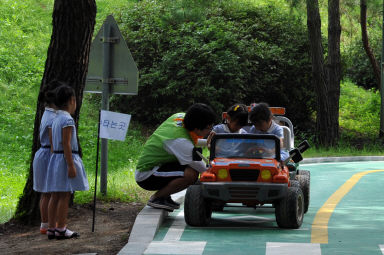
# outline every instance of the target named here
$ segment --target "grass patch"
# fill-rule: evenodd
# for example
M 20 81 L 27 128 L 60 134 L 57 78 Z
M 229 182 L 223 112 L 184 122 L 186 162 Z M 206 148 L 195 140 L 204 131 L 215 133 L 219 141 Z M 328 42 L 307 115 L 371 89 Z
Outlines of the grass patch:
M 317 157 L 332 157 L 355 156 L 384 156 L 383 146 L 381 142 L 376 143 L 372 143 L 364 145 L 363 148 L 358 150 L 354 147 L 349 144 L 351 143 L 341 143 L 340 145 L 328 149 L 312 147 L 302 154 L 304 158 Z
M 343 132 L 343 140 L 350 138 L 363 137 L 371 139 L 378 137 L 380 125 L 380 95 L 379 91 L 371 90 L 366 90 L 356 85 L 349 81 L 345 81 L 341 83 L 340 110 L 339 109 L 340 117 L 340 126 Z

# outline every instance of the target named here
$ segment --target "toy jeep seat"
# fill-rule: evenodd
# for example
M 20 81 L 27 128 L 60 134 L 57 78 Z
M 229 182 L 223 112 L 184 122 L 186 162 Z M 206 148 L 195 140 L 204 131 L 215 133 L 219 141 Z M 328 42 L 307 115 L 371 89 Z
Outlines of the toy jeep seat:
M 294 148 L 294 138 L 293 125 L 291 121 L 286 117 L 282 116 L 274 116 L 274 120 L 282 126 L 283 130 L 284 137 L 283 140 L 283 145 L 281 149 L 285 149 L 285 150 L 289 151 Z

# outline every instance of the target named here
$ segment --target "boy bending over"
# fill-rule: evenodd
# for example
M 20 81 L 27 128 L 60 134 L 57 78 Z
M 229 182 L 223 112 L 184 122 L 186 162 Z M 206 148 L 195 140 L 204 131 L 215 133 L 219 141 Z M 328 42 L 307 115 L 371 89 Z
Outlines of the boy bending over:
M 201 161 L 193 161 L 193 150 L 198 138 L 205 138 L 210 132 L 215 122 L 216 117 L 213 111 L 209 106 L 200 103 L 196 103 L 189 108 L 186 113 L 177 113 L 171 116 L 158 127 L 146 142 L 138 162 L 135 174 L 135 178 L 138 185 L 144 189 L 156 191 L 149 200 L 147 204 L 151 207 L 169 210 L 178 209 L 180 205 L 172 200 L 170 195 L 180 191 L 195 183 L 198 177 L 199 173 L 206 171 L 206 165 Z

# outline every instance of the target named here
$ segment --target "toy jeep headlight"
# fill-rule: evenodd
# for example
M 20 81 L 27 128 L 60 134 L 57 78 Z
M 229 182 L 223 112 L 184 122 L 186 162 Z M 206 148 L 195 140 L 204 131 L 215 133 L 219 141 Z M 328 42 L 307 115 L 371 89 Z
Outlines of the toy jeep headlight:
M 271 172 L 268 170 L 262 170 L 261 173 L 261 178 L 264 180 L 269 180 L 271 177 Z
M 220 179 L 226 179 L 228 177 L 228 173 L 227 169 L 219 169 L 217 173 L 217 177 Z

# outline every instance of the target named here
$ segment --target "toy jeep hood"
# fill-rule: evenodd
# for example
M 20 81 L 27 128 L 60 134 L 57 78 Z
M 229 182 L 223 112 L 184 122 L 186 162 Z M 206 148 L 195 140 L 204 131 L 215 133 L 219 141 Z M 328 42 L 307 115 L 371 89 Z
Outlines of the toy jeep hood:
M 232 159 L 216 158 L 212 163 L 212 167 L 217 166 L 225 166 L 236 165 L 240 167 L 247 167 L 251 165 L 259 166 L 264 167 L 269 166 L 276 167 L 278 166 L 278 162 L 276 160 L 264 159 L 253 160 L 249 159 Z

